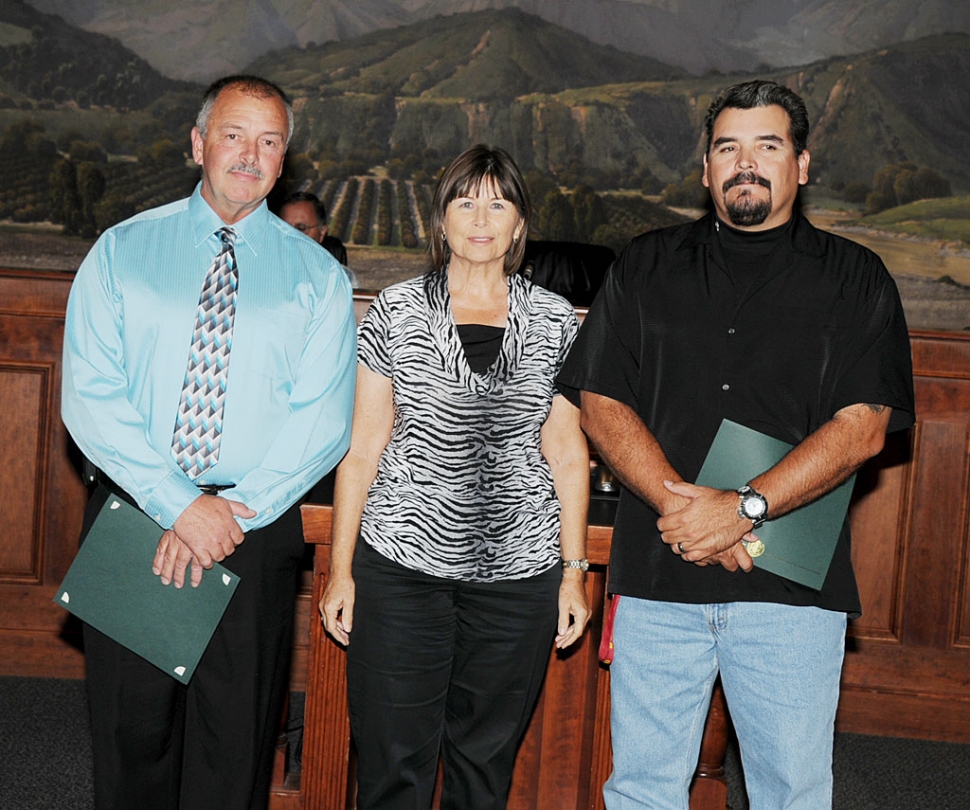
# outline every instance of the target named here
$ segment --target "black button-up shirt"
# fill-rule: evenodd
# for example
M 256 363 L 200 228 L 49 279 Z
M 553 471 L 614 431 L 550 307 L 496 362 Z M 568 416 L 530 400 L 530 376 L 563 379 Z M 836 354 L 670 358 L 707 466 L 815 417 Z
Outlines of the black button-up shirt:
M 790 240 L 738 292 L 728 271 L 717 262 L 715 216 L 636 237 L 619 256 L 588 315 L 558 380 L 563 392 L 577 403 L 580 389 L 601 394 L 631 406 L 656 437 L 672 465 L 688 481 L 694 481 L 722 419 L 726 418 L 795 445 L 845 407 L 864 402 L 892 406 L 891 431 L 912 425 L 914 402 L 908 333 L 895 283 L 876 254 L 850 241 L 818 230 L 797 213 L 790 229 Z M 851 566 L 847 521 L 821 593 L 757 568 L 749 574 L 686 564 L 661 543 L 655 510 L 624 489 L 621 495 L 614 531 L 609 590 L 642 598 L 700 603 L 763 601 L 816 606 L 857 614 L 861 608 Z

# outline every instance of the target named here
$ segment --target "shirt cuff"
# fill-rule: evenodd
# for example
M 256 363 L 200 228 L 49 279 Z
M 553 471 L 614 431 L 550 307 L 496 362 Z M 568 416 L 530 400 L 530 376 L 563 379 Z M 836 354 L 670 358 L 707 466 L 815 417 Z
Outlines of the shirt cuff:
M 145 513 L 165 529 L 172 528 L 175 521 L 202 492 L 182 473 L 173 471 L 155 488 L 144 508 Z

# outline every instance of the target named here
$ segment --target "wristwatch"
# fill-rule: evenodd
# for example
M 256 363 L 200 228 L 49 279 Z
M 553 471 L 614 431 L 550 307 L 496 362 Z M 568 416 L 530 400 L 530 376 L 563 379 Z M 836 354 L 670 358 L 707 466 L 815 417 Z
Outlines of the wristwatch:
M 745 485 L 737 490 L 740 500 L 737 512 L 739 516 L 752 521 L 754 530 L 760 527 L 768 518 L 768 506 L 766 498 L 749 485 Z
M 579 569 L 584 572 L 588 571 L 589 565 L 588 559 L 584 558 L 583 559 L 563 560 L 562 565 L 563 569 Z

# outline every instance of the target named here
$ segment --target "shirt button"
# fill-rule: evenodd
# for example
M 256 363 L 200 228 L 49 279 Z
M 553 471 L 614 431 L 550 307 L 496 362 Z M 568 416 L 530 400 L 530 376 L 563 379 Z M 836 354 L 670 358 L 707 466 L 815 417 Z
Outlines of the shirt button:
M 731 335 L 735 334 L 736 329 L 732 327 L 728 329 L 728 334 Z
M 161 516 L 160 514 L 156 514 L 154 519 L 155 519 L 156 522 L 160 522 L 161 520 Z
M 722 390 L 726 391 L 730 390 L 730 385 L 726 383 L 722 385 Z

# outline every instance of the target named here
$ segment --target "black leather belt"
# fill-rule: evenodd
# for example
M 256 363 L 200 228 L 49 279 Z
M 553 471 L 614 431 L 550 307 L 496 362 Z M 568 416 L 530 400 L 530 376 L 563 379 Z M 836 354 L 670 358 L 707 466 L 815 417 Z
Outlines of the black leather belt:
M 220 492 L 234 488 L 236 484 L 197 484 L 198 489 L 204 493 L 202 494 L 212 495 L 216 495 Z
M 84 476 L 86 483 L 91 484 L 97 482 L 103 484 L 114 492 L 123 494 L 123 490 L 99 468 L 93 466 L 85 469 Z M 198 489 L 204 494 L 211 495 L 216 495 L 221 492 L 235 487 L 235 484 L 197 484 Z

